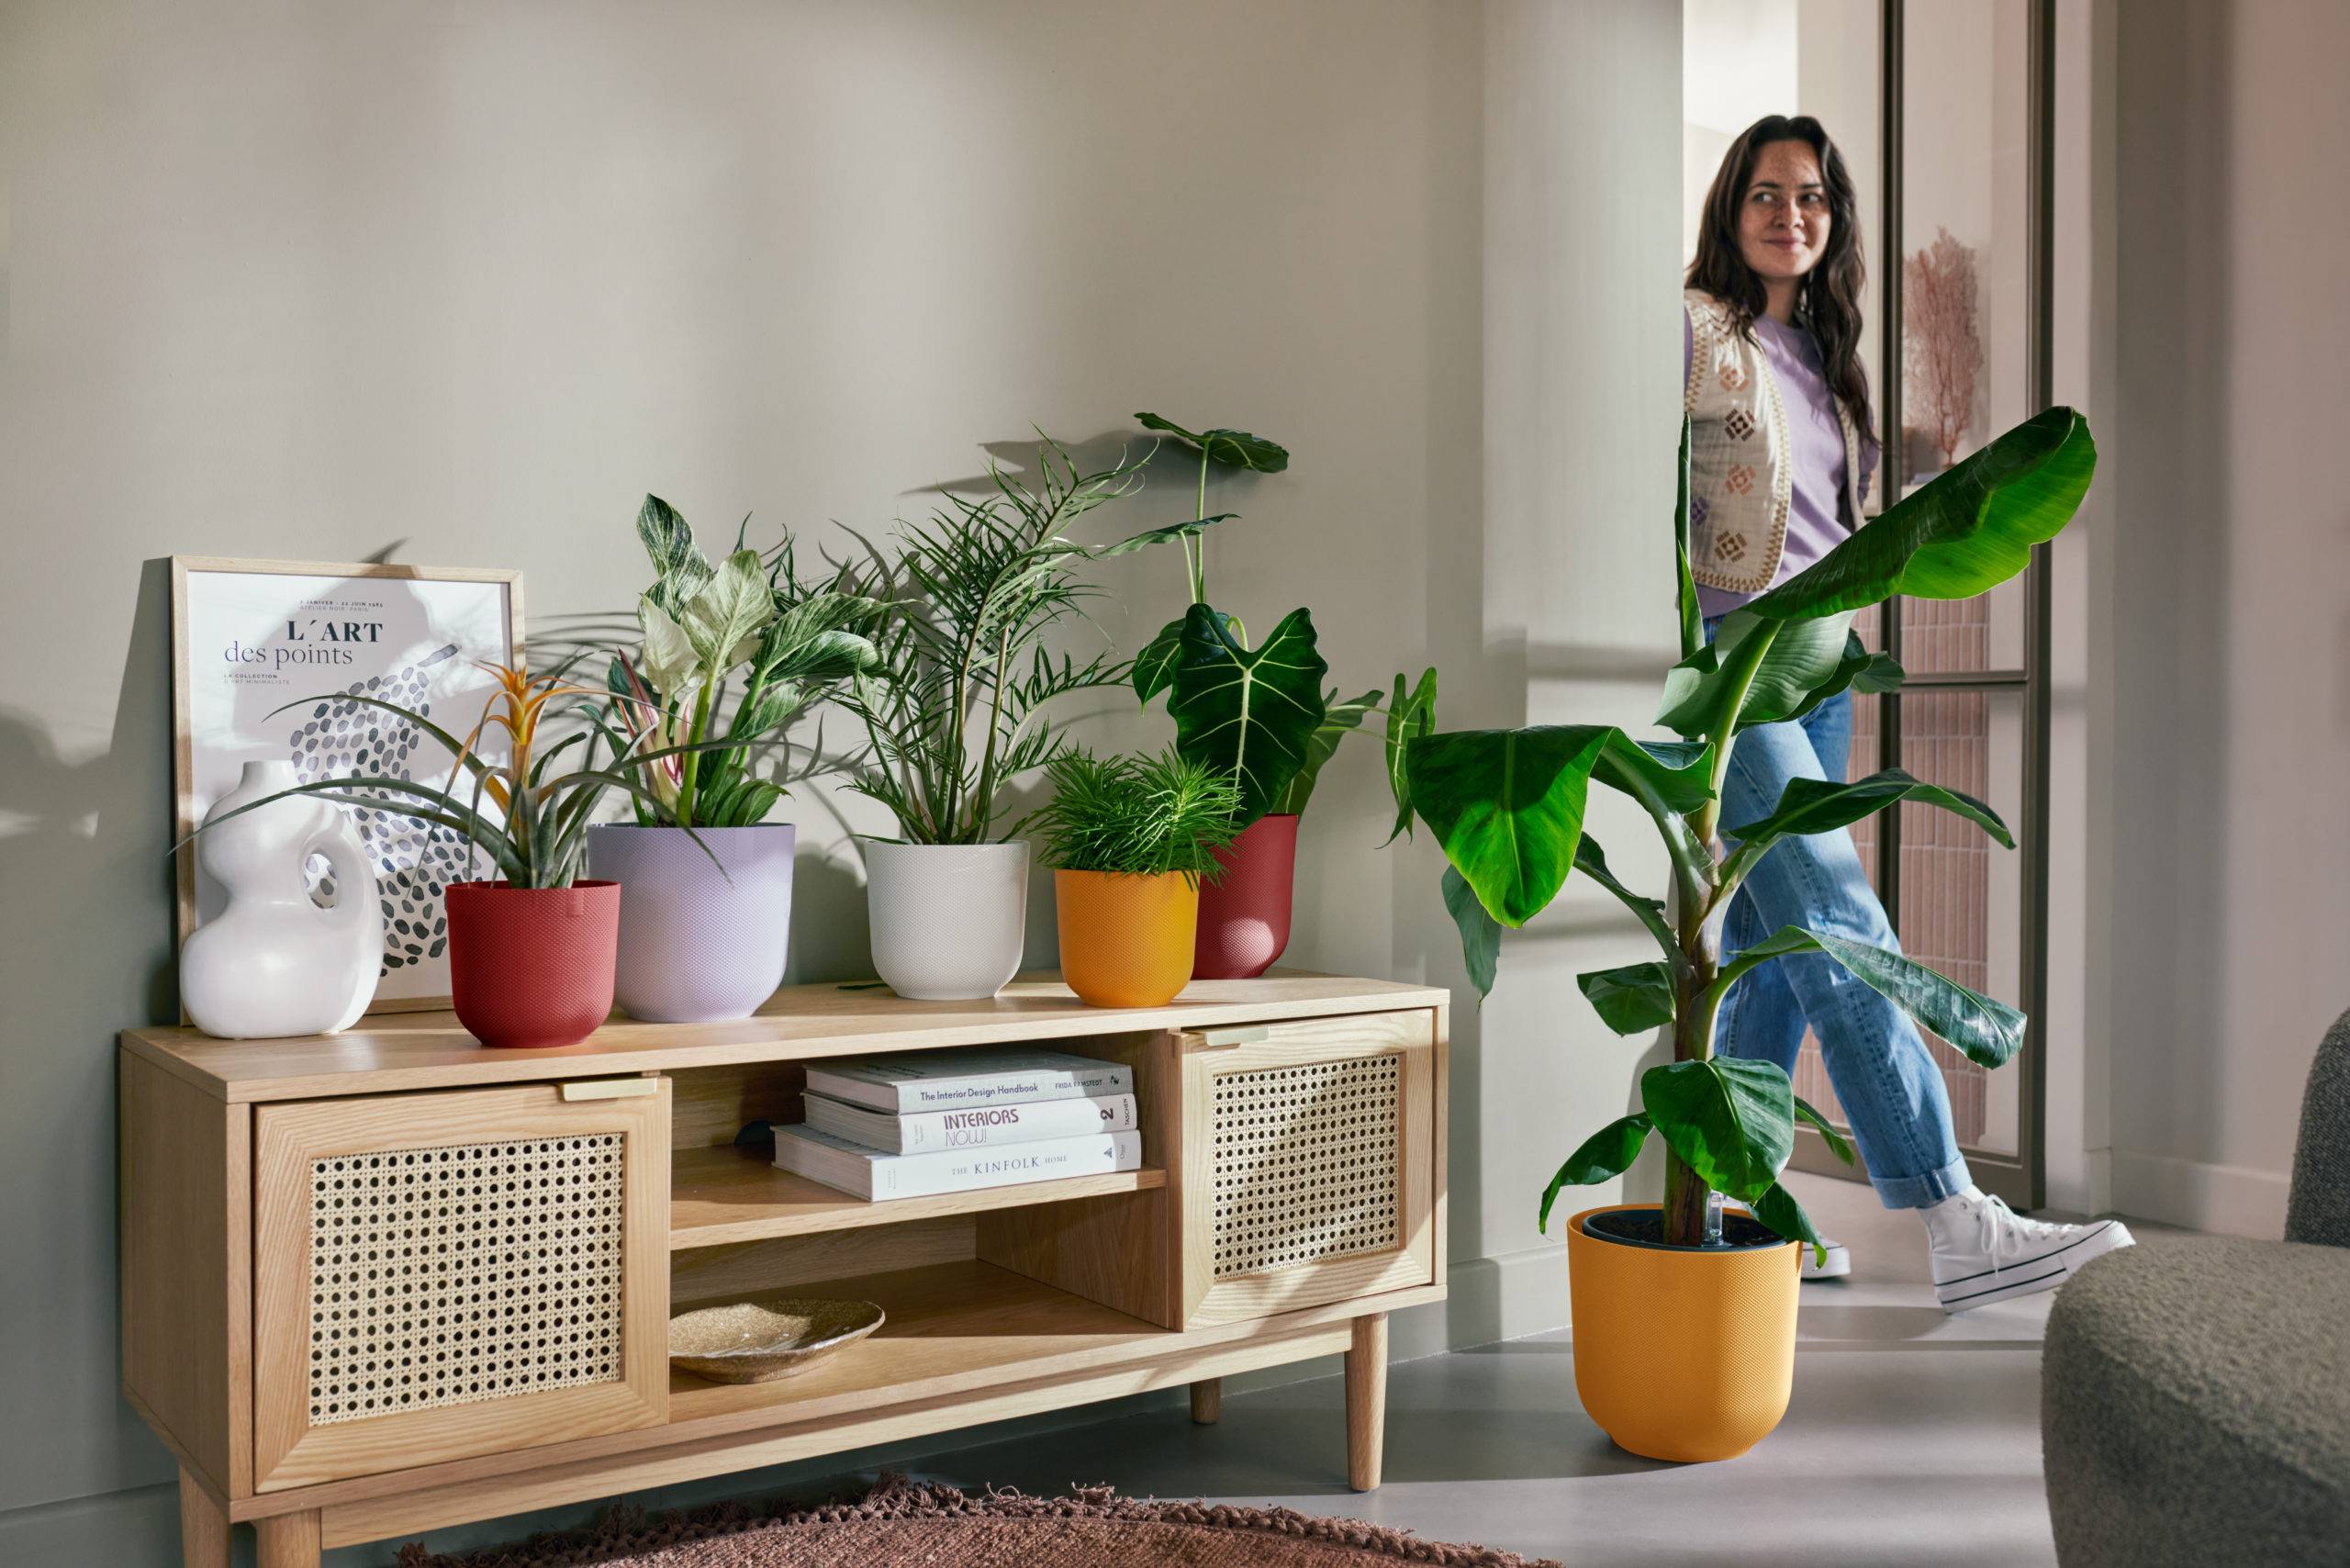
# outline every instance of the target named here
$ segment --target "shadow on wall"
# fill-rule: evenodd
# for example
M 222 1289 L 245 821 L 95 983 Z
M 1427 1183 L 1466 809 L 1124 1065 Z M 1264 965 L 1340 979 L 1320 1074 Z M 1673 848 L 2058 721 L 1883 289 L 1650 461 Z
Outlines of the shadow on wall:
M 86 1408 L 90 1371 L 114 1365 L 118 1354 L 113 1254 L 116 1146 L 115 1028 L 131 1024 L 176 1020 L 174 888 L 170 860 L 173 760 L 168 561 L 143 563 L 107 749 L 83 761 L 63 755 L 48 725 L 18 709 L 0 709 L 0 939 L 22 984 L 8 994 L 0 1023 L 0 1068 L 9 1086 L 0 1121 L 7 1179 L 0 1182 L 0 1227 L 22 1257 L 84 1260 L 50 1288 L 10 1292 L 9 1331 L 0 1350 L 0 1403 L 20 1410 Z M 93 1421 L 91 1453 L 30 1443 L 7 1447 L 19 1492 L 44 1496 L 120 1454 L 147 1456 L 126 1466 L 126 1482 L 167 1479 L 173 1472 L 162 1448 L 118 1401 L 111 1401 L 114 1430 Z

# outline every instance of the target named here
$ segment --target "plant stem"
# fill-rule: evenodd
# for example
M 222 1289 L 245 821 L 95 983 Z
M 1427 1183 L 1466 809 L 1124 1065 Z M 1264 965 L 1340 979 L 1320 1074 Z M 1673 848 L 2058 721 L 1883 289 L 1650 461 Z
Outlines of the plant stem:
M 1191 573 L 1193 603 L 1206 602 L 1204 566 L 1205 538 L 1203 533 L 1186 539 L 1186 561 Z M 1208 451 L 1203 446 L 1195 501 L 1194 519 L 1206 517 L 1204 498 L 1209 462 Z M 1192 549 L 1196 544 L 1196 553 Z
M 695 825 L 693 816 L 696 787 L 700 752 L 688 752 L 683 759 L 677 811 L 678 825 L 689 827 Z M 709 720 L 713 679 L 705 679 L 697 694 L 694 715 L 688 728 L 687 745 L 697 745 L 704 738 Z
M 1718 1007 L 1728 988 L 1714 989 L 1719 976 L 1721 916 L 1726 897 L 1715 848 L 1722 797 L 1740 711 L 1762 663 L 1776 635 L 1780 622 L 1767 621 L 1751 631 L 1732 654 L 1718 705 L 1707 729 L 1714 744 L 1710 798 L 1687 819 L 1707 884 L 1706 896 L 1695 901 L 1684 896 L 1676 912 L 1684 962 L 1675 976 L 1674 1060 L 1701 1061 L 1712 1057 Z M 1698 1246 L 1705 1240 L 1708 1188 L 1694 1170 L 1668 1149 L 1662 1220 L 1665 1243 L 1674 1246 Z

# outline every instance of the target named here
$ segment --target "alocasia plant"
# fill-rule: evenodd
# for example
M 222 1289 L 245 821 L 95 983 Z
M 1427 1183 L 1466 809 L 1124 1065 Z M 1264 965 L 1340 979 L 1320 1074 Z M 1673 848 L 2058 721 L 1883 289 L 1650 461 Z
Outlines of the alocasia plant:
M 1152 413 L 1139 413 L 1137 422 L 1198 454 L 1194 518 L 1137 535 L 1102 553 L 1117 554 L 1175 539 L 1182 544 L 1192 603 L 1185 614 L 1163 626 L 1136 659 L 1131 680 L 1143 704 L 1165 690 L 1181 756 L 1230 773 L 1240 791 L 1242 827 L 1270 812 L 1303 812 L 1323 767 L 1347 734 L 1359 732 L 1383 700 L 1377 688 L 1349 700 L 1320 685 L 1328 666 L 1319 652 L 1310 610 L 1302 607 L 1284 615 L 1260 644 L 1252 647 L 1242 622 L 1211 605 L 1207 597 L 1205 532 L 1238 515 L 1205 511 L 1211 467 L 1273 474 L 1287 469 L 1290 454 L 1282 445 L 1248 432 L 1221 427 L 1194 432 Z M 1402 716 L 1407 726 L 1432 715 L 1435 674 L 1428 670 L 1416 693 L 1418 708 Z M 1397 788 L 1398 832 L 1409 824 L 1399 769 L 1390 766 L 1390 783 Z M 1405 701 L 1404 677 L 1396 677 L 1397 703 Z

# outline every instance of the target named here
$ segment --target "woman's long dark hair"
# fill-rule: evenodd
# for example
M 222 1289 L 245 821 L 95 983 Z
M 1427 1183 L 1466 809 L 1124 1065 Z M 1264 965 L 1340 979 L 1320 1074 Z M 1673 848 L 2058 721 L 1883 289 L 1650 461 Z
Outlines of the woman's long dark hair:
M 1758 120 L 1730 143 L 1707 194 L 1701 218 L 1695 252 L 1685 282 L 1729 306 L 1740 332 L 1751 336 L 1753 319 L 1765 311 L 1764 281 L 1745 263 L 1739 239 L 1740 211 L 1760 151 L 1774 142 L 1798 140 L 1813 149 L 1822 171 L 1830 213 L 1830 231 L 1822 258 L 1799 284 L 1796 321 L 1811 331 L 1819 347 L 1827 385 L 1866 440 L 1872 439 L 1874 419 L 1860 347 L 1863 322 L 1860 303 L 1865 272 L 1854 185 L 1841 153 L 1816 118 L 1772 116 Z

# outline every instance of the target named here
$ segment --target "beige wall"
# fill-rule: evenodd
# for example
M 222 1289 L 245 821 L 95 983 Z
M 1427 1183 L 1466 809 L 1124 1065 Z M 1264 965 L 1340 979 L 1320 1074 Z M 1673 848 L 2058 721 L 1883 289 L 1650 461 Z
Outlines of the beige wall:
M 2340 481 L 2350 219 L 2339 197 L 2350 141 L 2333 65 L 2350 47 L 2350 11 L 2321 0 L 2211 6 L 2190 0 L 2121 5 L 2115 46 L 2115 360 L 2118 386 L 2099 487 L 2110 487 L 2110 625 L 2093 636 L 2091 684 L 2109 686 L 2108 771 L 2092 771 L 2112 834 L 2091 923 L 2107 922 L 2113 1201 L 2121 1210 L 2255 1235 L 2277 1232 L 2303 1078 L 2321 1034 L 2349 1001 L 2350 851 L 2339 803 L 2350 767 L 2350 510 Z
M 112 1032 L 170 1014 L 168 644 L 156 560 L 172 552 L 518 566 L 537 637 L 632 602 L 643 571 L 627 524 L 649 487 L 711 528 L 878 526 L 1037 424 L 1074 440 L 1121 428 L 1137 408 L 1259 430 L 1294 448 L 1295 471 L 1215 498 L 1250 517 L 1214 546 L 1217 594 L 1256 622 L 1311 602 L 1338 682 L 1355 691 L 1438 661 L 1449 724 L 1645 714 L 1671 633 L 1662 541 L 1673 427 L 1679 55 L 1676 8 L 1522 0 L 1196 0 L 1172 8 L 1053 0 L 442 6 L 15 0 L 0 15 L 0 514 L 11 568 L 0 581 L 0 1226 L 12 1256 L 0 1331 L 0 1561 L 163 1561 L 166 1458 L 115 1395 Z M 1545 1327 L 1565 1316 L 1563 1267 L 1531 1225 L 1539 1185 L 1581 1130 L 1626 1101 L 1633 1053 L 1599 1029 L 1565 978 L 1639 951 L 1617 911 L 1574 897 L 1509 952 L 1505 987 L 1482 1024 L 1464 990 L 1455 1031 L 1455 1308 L 1398 1340 L 1423 1350 Z M 1295 960 L 1460 984 L 1431 845 L 1378 852 L 1389 812 L 1367 746 L 1337 764 L 1307 823 Z M 805 793 L 795 970 L 820 978 L 866 970 L 860 876 L 845 833 L 872 816 Z M 1148 627 L 1181 598 L 1172 560 L 1132 560 L 1114 576 Z M 1172 472 L 1102 531 L 1190 515 Z M 1619 860 L 1656 868 L 1626 813 L 1595 819 Z M 1095 732 L 1106 742 L 1164 736 L 1163 721 L 1123 717 Z

